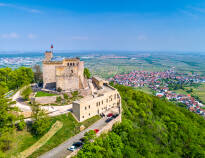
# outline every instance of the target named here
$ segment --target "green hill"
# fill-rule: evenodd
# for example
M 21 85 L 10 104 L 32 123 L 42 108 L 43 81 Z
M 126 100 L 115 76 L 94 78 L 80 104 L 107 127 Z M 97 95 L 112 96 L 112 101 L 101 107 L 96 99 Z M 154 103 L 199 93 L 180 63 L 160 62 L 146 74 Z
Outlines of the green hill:
M 96 139 L 94 143 L 85 144 L 76 157 L 104 158 L 107 157 L 119 158 L 123 157 L 130 158 L 139 158 L 143 157 L 148 158 L 178 158 L 182 157 L 189 158 L 194 157 L 201 158 L 205 158 L 205 121 L 202 117 L 183 108 L 179 107 L 172 103 L 133 89 L 128 87 L 117 85 L 116 87 L 119 91 L 122 97 L 123 113 L 123 122 L 114 126 L 112 131 L 105 135 L 103 135 Z

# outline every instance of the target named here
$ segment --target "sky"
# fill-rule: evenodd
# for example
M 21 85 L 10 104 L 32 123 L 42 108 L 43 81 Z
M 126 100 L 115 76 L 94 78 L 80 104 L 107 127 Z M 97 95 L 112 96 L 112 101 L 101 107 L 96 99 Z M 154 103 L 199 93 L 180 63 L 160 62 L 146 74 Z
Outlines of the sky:
M 71 50 L 88 51 L 92 50 L 103 51 L 107 50 L 124 51 L 200 51 L 205 52 L 205 0 L 14 0 L 0 0 L 0 51 L 9 51 L 13 50 L 22 51 L 40 51 L 50 48 L 51 42 L 54 46 L 54 50 Z

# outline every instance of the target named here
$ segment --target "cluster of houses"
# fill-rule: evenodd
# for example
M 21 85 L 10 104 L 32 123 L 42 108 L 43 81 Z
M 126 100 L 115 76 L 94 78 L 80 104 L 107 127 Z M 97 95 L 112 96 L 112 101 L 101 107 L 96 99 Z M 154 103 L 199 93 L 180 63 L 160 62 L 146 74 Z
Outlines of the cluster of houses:
M 205 117 L 205 105 L 199 102 L 194 98 L 189 95 L 177 94 L 176 93 L 169 90 L 169 85 L 175 83 L 185 83 L 183 84 L 190 83 L 198 83 L 205 82 L 205 77 L 202 77 L 198 75 L 189 75 L 181 73 L 177 73 L 172 69 L 169 70 L 161 72 L 157 72 L 137 71 L 133 71 L 127 74 L 122 74 L 116 75 L 112 78 L 108 80 L 115 82 L 113 83 L 115 83 L 127 86 L 136 87 L 142 87 L 146 86 L 156 92 L 156 96 L 161 97 L 166 97 L 168 100 L 180 102 L 187 106 L 187 108 L 191 111 L 195 112 Z
M 193 96 L 192 98 L 190 94 L 186 95 L 182 94 L 178 94 L 174 92 L 168 90 L 168 88 L 161 88 L 156 94 L 156 96 L 161 97 L 166 97 L 168 100 L 173 101 L 179 102 L 184 104 L 187 108 L 188 109 L 191 111 L 201 115 L 204 117 L 205 117 L 205 105 L 196 100 Z
M 133 71 L 127 74 L 118 74 L 108 80 L 113 81 L 119 84 L 125 85 L 126 86 L 139 87 L 143 87 L 146 85 L 150 86 L 151 85 L 157 85 L 162 83 L 163 81 L 163 79 L 169 79 L 169 81 L 167 81 L 167 83 L 172 82 L 185 83 L 192 82 L 194 83 L 205 82 L 205 77 L 201 77 L 198 75 L 186 75 L 182 73 L 177 73 L 172 69 L 169 70 L 160 72 L 156 72 L 138 71 Z

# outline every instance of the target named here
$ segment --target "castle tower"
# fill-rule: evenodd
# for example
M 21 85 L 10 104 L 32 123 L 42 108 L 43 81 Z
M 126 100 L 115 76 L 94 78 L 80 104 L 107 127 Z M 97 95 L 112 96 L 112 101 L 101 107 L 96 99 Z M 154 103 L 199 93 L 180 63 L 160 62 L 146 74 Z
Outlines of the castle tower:
M 44 61 L 51 61 L 51 60 L 53 57 L 53 44 L 51 44 L 51 51 L 47 51 L 45 52 L 45 56 Z
M 45 55 L 44 61 L 51 61 L 52 57 L 53 59 L 53 55 L 52 51 L 47 51 L 46 50 Z

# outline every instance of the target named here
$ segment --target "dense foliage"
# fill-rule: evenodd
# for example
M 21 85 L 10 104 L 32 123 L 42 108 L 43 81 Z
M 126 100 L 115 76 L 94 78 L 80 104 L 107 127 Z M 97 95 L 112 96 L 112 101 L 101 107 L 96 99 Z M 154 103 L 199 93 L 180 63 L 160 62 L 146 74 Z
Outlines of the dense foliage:
M 10 90 L 13 90 L 18 88 L 24 85 L 31 83 L 33 80 L 34 76 L 31 68 L 20 67 L 20 68 L 13 70 L 10 68 L 0 68 L 0 95 L 4 94 Z
M 84 146 L 78 153 L 77 157 L 96 157 L 101 158 L 106 157 L 110 158 L 111 157 L 117 158 L 124 157 L 129 157 L 133 158 L 137 157 L 162 158 L 194 157 L 201 158 L 205 158 L 205 122 L 202 117 L 172 103 L 144 93 L 140 91 L 133 90 L 132 88 L 118 85 L 116 87 L 119 91 L 122 97 L 123 113 L 123 122 L 114 126 L 112 132 L 109 133 L 98 138 L 93 143 L 87 142 Z
M 84 68 L 84 75 L 88 80 L 91 76 L 91 74 L 88 68 Z
M 39 105 L 34 104 L 33 106 L 32 104 L 32 116 L 33 120 L 32 125 L 32 130 L 34 135 L 39 136 L 43 135 L 46 131 L 47 132 L 50 127 L 51 123 L 50 124 L 50 120 L 48 116 L 45 111 L 41 109 Z
M 10 100 L 6 99 L 2 96 L 0 96 L 0 157 L 3 157 L 3 153 L 10 148 L 12 140 L 12 136 L 11 136 L 15 127 L 15 122 L 17 118 L 15 116 L 12 112 L 14 112 L 18 109 L 12 107 L 12 102 Z

